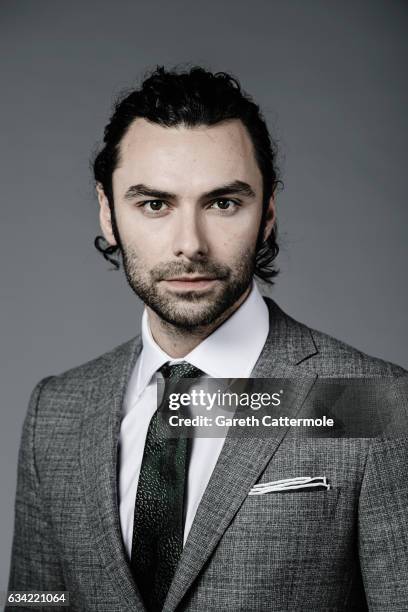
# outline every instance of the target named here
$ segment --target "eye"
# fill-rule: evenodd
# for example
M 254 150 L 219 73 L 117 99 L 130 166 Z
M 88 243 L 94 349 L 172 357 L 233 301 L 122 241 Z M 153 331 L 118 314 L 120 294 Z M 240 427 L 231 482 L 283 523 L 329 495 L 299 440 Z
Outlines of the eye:
M 141 204 L 141 208 L 147 213 L 154 214 L 158 213 L 163 212 L 168 208 L 168 205 L 164 202 L 160 200 L 149 200 L 151 201 L 146 201 Z
M 232 212 L 240 205 L 237 201 L 229 199 L 221 198 L 222 199 L 215 200 L 212 204 L 210 208 L 212 208 L 215 210 L 230 212 Z

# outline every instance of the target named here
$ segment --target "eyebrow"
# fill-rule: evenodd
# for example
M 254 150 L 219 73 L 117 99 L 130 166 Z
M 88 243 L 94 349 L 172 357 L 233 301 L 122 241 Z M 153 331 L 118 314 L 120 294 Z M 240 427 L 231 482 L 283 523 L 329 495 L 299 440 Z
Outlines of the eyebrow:
M 241 195 L 250 198 L 254 198 L 256 194 L 252 188 L 248 183 L 238 180 L 216 188 L 203 194 L 199 199 L 204 199 L 219 198 L 228 195 Z M 166 191 L 158 190 L 141 183 L 129 187 L 124 195 L 124 200 L 130 200 L 137 196 L 143 196 L 161 199 L 177 199 L 177 195 Z

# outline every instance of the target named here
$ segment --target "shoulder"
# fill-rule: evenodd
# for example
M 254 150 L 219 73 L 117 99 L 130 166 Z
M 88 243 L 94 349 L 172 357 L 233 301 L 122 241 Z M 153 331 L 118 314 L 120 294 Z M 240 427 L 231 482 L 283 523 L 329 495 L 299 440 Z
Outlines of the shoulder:
M 140 334 L 130 340 L 91 360 L 58 374 L 52 375 L 43 379 L 37 384 L 32 393 L 31 400 L 41 401 L 42 403 L 47 400 L 51 401 L 63 397 L 67 400 L 80 396 L 88 392 L 89 388 L 101 381 L 113 378 L 121 374 L 133 361 L 139 352 L 141 347 L 141 341 Z
M 56 440 L 66 439 L 65 453 L 77 452 L 81 423 L 87 406 L 97 407 L 109 394 L 114 386 L 124 381 L 140 351 L 141 344 L 140 335 L 94 359 L 59 374 L 44 378 L 38 382 L 31 394 L 23 425 L 22 438 L 20 448 L 20 461 L 29 461 L 31 457 L 40 472 L 41 466 L 46 466 L 49 449 Z
M 403 368 L 393 363 L 377 357 L 371 356 L 343 341 L 298 321 L 287 314 L 270 298 L 265 298 L 270 314 L 270 330 L 268 338 L 269 344 L 266 351 L 269 359 L 273 359 L 276 352 L 282 355 L 285 361 L 301 367 L 303 371 L 325 377 L 394 377 L 407 376 L 408 372 Z
M 314 367 L 320 371 L 321 375 L 325 376 L 376 377 L 396 377 L 408 375 L 408 373 L 405 369 L 398 365 L 380 358 L 372 356 L 328 334 L 303 325 L 309 331 L 318 352 L 313 356 Z

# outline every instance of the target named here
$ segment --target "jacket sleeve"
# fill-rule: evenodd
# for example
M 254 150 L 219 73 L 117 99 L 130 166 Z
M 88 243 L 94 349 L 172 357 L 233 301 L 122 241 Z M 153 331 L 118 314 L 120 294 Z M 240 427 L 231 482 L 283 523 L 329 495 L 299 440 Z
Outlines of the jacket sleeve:
M 42 391 L 50 378 L 46 378 L 39 382 L 32 393 L 23 426 L 18 459 L 17 484 L 15 504 L 14 530 L 8 591 L 57 591 L 66 590 L 59 560 L 57 547 L 53 537 L 52 529 L 40 496 L 40 479 L 36 469 L 35 450 L 35 437 L 36 417 Z
M 359 550 L 361 569 L 369 610 L 377 612 L 393 612 L 406 610 L 408 603 L 408 439 L 406 435 L 393 439 L 373 440 L 368 456 L 359 500 Z

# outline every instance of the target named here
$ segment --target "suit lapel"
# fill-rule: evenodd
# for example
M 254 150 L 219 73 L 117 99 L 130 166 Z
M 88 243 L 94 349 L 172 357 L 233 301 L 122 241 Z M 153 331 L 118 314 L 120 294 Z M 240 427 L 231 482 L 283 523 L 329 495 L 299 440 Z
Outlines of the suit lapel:
M 162 612 L 173 612 L 177 607 L 205 564 L 252 487 L 278 448 L 289 428 L 287 428 L 266 439 L 248 438 L 238 438 L 227 436 L 215 468 L 200 503 Z M 291 417 L 297 414 L 316 380 L 316 376 L 302 372 L 301 363 L 318 352 L 308 329 L 285 315 L 273 301 L 266 299 L 270 314 L 270 331 L 261 355 L 252 373 L 251 378 L 289 378 L 297 380 L 292 403 L 287 408 L 287 416 Z
M 118 446 L 121 418 L 121 409 L 128 378 L 141 348 L 141 344 L 137 339 L 128 343 L 113 353 L 113 357 L 102 366 L 99 375 L 92 381 L 82 425 L 80 458 L 82 483 L 90 527 L 93 532 L 95 546 L 98 551 L 101 563 L 112 582 L 112 588 L 117 591 L 118 599 L 126 606 L 126 610 L 141 612 L 145 610 L 130 571 L 121 533 L 117 496 Z

